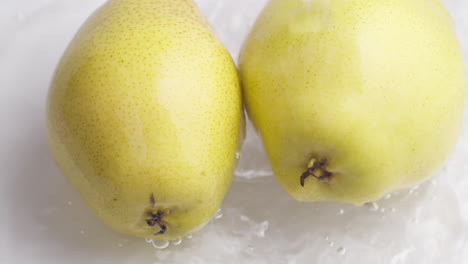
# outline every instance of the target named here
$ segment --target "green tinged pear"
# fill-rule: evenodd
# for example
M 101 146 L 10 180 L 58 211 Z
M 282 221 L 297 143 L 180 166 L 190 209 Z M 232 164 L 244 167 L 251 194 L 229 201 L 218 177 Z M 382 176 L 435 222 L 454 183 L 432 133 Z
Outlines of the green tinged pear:
M 231 183 L 242 126 L 242 102 L 237 70 L 229 54 L 216 38 L 191 0 L 111 0 L 96 11 L 81 28 L 63 55 L 50 88 L 47 103 L 48 134 L 50 149 L 60 169 L 100 219 L 115 230 L 132 235 L 162 240 L 176 239 L 199 229 L 209 221 L 218 209 Z
M 287 192 L 299 201 L 336 201 L 358 205 L 378 199 L 387 193 L 419 183 L 440 168 L 454 146 L 461 127 L 466 87 L 462 55 L 456 39 L 451 18 L 439 0 L 271 0 L 259 17 L 244 45 L 240 58 L 240 68 L 248 114 L 263 140 L 268 156 L 277 179 Z

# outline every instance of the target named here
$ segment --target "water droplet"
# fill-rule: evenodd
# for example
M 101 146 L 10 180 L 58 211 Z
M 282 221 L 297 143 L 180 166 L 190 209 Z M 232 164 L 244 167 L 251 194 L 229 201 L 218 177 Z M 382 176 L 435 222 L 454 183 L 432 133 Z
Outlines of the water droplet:
M 69 206 L 73 205 L 72 204 L 72 201 L 68 201 L 67 204 Z
M 236 159 L 240 159 L 241 157 L 241 153 L 240 152 L 236 152 Z
M 254 248 L 253 247 L 249 245 L 250 246 L 247 246 L 246 250 L 245 250 L 248 255 L 253 255 L 254 253 Z
M 335 246 L 334 245 L 334 242 L 331 241 L 327 244 L 331 247 Z
M 421 186 L 417 185 L 415 186 L 409 190 L 409 193 L 410 195 L 414 193 L 414 192 Z
M 346 248 L 342 247 L 340 247 L 337 249 L 337 253 L 341 255 L 344 255 L 346 252 Z
M 153 247 L 157 249 L 164 249 L 168 247 L 169 245 L 169 241 L 157 240 L 153 240 L 152 243 Z
M 221 208 L 219 208 L 215 214 L 214 217 L 214 219 L 218 219 L 222 218 L 223 214 L 221 210 Z
M 145 241 L 148 243 L 152 243 L 153 240 L 150 238 L 145 238 Z
M 386 200 L 391 198 L 392 194 L 388 194 L 386 195 L 385 195 L 384 199 L 386 199 Z
M 122 243 L 118 243 L 117 246 L 119 247 L 123 247 L 123 244 Z
M 391 212 L 394 213 L 396 212 L 396 208 L 391 208 Z
M 193 235 L 187 235 L 186 238 L 188 239 L 192 239 Z
M 385 208 L 381 208 L 380 211 L 382 213 L 386 212 L 385 211 Z
M 343 215 L 344 213 L 344 209 L 340 209 L 338 213 L 338 215 Z
M 85 231 L 84 230 L 80 230 L 80 234 L 83 235 L 85 234 Z
M 249 221 L 249 218 L 247 216 L 243 215 L 241 215 L 240 218 L 241 221 L 245 222 Z
M 254 232 L 256 236 L 261 237 L 265 237 L 265 232 L 268 230 L 269 226 L 269 222 L 267 221 L 265 221 L 254 227 Z
M 327 242 L 329 240 L 329 236 L 325 236 L 324 240 L 325 239 Z
M 172 244 L 176 246 L 181 244 L 182 243 L 182 239 L 178 238 L 180 239 L 174 240 L 173 239 Z
M 369 210 L 372 211 L 377 211 L 379 209 L 379 205 L 375 202 L 371 202 L 370 204 L 369 202 L 370 208 Z

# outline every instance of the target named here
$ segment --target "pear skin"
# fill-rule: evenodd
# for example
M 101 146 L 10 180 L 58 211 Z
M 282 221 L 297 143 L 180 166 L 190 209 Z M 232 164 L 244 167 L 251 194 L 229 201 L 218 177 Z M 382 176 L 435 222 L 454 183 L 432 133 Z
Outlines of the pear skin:
M 219 207 L 231 183 L 242 126 L 242 100 L 237 70 L 230 55 L 218 40 L 192 1 L 184 0 L 112 0 L 97 10 L 83 25 L 65 52 L 58 66 L 49 91 L 47 103 L 48 135 L 50 149 L 60 169 L 100 219 L 115 230 L 131 235 L 162 240 L 176 239 L 196 231 L 208 222 Z
M 440 168 L 454 147 L 461 128 L 466 89 L 464 68 L 461 51 L 455 35 L 451 18 L 438 0 L 317 0 L 313 1 L 295 0 L 272 0 L 264 9 L 246 40 L 240 56 L 240 69 L 246 107 L 250 118 L 261 136 L 274 172 L 279 182 L 289 194 L 299 201 L 335 201 L 359 205 L 376 200 L 388 193 L 420 183 Z

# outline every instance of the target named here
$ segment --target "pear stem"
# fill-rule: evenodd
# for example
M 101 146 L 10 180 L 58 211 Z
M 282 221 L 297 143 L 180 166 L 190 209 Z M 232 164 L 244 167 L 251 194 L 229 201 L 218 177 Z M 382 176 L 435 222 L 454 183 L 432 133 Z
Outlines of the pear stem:
M 312 176 L 318 180 L 318 181 L 323 182 L 327 181 L 332 175 L 333 174 L 326 170 L 327 160 L 318 160 L 314 158 L 313 158 L 309 161 L 307 170 L 303 173 L 302 174 L 300 178 L 300 183 L 303 188 L 305 184 L 305 179 L 311 176 Z

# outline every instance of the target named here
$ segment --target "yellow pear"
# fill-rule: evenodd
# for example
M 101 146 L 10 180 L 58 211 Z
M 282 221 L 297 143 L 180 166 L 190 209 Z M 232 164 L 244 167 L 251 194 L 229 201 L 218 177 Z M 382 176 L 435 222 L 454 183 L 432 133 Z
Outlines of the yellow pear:
M 240 56 L 240 69 L 246 105 L 250 117 L 262 138 L 276 177 L 287 192 L 299 201 L 336 201 L 358 205 L 378 199 L 387 193 L 419 183 L 441 167 L 454 146 L 461 127 L 466 88 L 462 55 L 455 36 L 451 18 L 440 2 L 436 0 L 272 0 L 264 9 L 246 40 Z
M 242 100 L 237 70 L 229 54 L 219 42 L 192 1 L 186 0 L 111 0 L 96 11 L 81 28 L 65 52 L 57 69 L 49 91 L 47 105 L 48 133 L 50 149 L 60 169 L 100 219 L 115 230 L 132 235 L 162 240 L 176 239 L 199 229 L 209 221 L 219 207 L 231 183 L 242 126 Z

